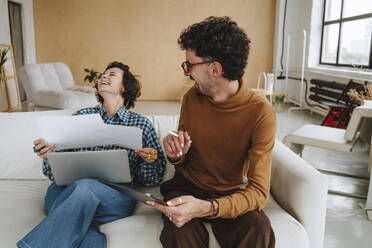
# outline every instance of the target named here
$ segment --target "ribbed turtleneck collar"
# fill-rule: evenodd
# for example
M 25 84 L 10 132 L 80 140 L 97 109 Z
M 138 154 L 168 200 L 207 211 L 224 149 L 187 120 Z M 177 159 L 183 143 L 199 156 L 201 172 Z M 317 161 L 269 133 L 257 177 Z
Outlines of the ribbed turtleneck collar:
M 236 94 L 227 99 L 223 101 L 215 101 L 209 97 L 207 97 L 208 100 L 210 104 L 217 108 L 226 110 L 228 109 L 232 109 L 238 107 L 242 105 L 242 103 L 249 101 L 253 94 L 253 92 L 249 90 L 248 89 L 241 80 L 240 85 L 240 86 Z

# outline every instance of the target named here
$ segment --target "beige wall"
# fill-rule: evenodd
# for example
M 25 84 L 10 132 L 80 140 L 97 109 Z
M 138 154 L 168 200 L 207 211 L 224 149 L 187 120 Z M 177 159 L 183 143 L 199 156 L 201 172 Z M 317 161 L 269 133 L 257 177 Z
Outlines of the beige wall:
M 59 61 L 66 63 L 71 68 L 76 84 L 84 85 L 83 79 L 85 75 L 83 68 L 93 68 L 102 72 L 108 63 L 115 60 L 127 63 L 135 74 L 141 75 L 140 80 L 143 85 L 141 100 L 177 100 L 189 79 L 184 77 L 180 64 L 185 60 L 184 53 L 177 44 L 177 39 L 181 31 L 189 25 L 198 22 L 211 15 L 222 16 L 226 15 L 232 17 L 246 32 L 252 42 L 250 55 L 244 78 L 250 87 L 255 87 L 259 71 L 270 71 L 272 65 L 275 11 L 275 0 L 125 0 L 34 0 L 36 52 L 37 63 Z

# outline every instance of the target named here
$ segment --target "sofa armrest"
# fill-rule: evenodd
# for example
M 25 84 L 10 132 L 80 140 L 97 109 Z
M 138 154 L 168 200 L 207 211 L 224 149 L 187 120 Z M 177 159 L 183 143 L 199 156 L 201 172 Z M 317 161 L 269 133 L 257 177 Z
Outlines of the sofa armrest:
M 323 246 L 326 212 L 328 184 L 327 177 L 319 172 L 304 160 L 293 152 L 277 139 L 273 152 L 271 180 L 271 192 L 277 202 L 303 225 L 307 232 L 309 237 L 310 247 L 314 248 L 318 248 Z

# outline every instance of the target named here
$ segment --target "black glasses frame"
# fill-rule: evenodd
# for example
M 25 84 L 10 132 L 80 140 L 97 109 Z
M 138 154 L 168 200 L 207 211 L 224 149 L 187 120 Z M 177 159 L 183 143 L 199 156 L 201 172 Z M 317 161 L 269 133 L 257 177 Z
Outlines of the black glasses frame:
M 191 63 L 187 61 L 186 61 L 182 63 L 181 66 L 185 74 L 189 73 L 193 67 L 198 65 L 210 63 L 214 62 L 212 61 L 208 61 L 195 63 Z

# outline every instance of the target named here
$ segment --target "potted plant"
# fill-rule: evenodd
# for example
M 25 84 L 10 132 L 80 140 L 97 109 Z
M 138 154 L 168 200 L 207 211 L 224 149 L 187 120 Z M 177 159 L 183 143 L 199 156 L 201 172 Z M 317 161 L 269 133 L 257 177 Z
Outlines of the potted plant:
M 9 50 L 9 48 L 5 48 L 0 50 L 1 54 L 0 55 L 0 85 L 5 78 L 6 77 L 5 74 L 4 65 L 6 62 L 8 58 L 7 59 L 7 54 Z
M 274 106 L 273 107 L 276 112 L 280 113 L 284 111 L 283 106 L 286 95 L 287 94 L 277 94 L 279 95 L 274 95 L 274 104 L 273 102 Z
M 98 72 L 93 69 L 90 70 L 86 68 L 84 70 L 87 74 L 84 79 L 84 82 L 87 81 L 90 83 L 94 82 L 94 87 L 95 87 L 98 81 L 98 80 L 102 74 Z
M 360 105 L 363 105 L 363 101 L 366 100 L 372 100 L 372 84 L 364 84 L 364 90 L 363 90 L 359 92 L 358 91 L 354 89 L 350 89 L 347 93 L 350 99 Z

